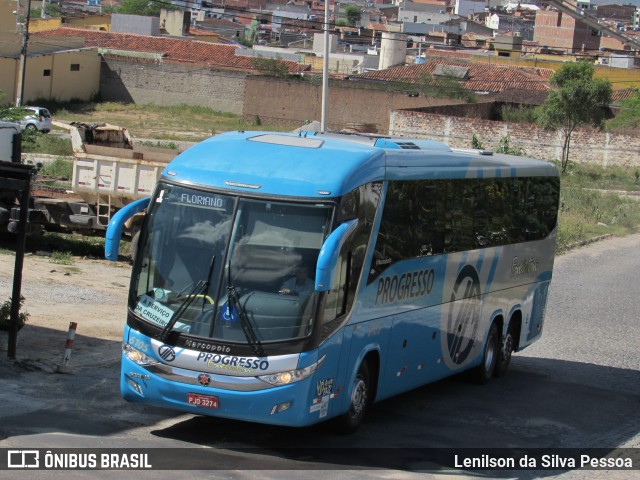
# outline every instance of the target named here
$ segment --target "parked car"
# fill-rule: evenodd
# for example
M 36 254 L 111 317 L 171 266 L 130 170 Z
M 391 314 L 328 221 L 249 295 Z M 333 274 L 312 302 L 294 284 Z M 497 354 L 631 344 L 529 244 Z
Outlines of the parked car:
M 47 133 L 52 129 L 52 117 L 48 109 L 42 107 L 28 106 L 23 107 L 25 111 L 25 115 L 19 123 L 20 123 L 22 129 L 36 130 Z

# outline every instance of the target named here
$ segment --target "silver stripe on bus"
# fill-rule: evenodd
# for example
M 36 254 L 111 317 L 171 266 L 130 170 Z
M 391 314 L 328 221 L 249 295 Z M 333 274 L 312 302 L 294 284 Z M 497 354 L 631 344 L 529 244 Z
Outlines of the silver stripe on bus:
M 235 391 L 258 391 L 273 388 L 273 386 L 255 377 L 242 377 L 222 375 L 208 373 L 211 380 L 207 387 L 210 388 L 216 388 Z M 202 372 L 183 369 L 161 364 L 157 364 L 143 367 L 150 372 L 166 380 L 185 384 L 202 386 L 197 379 Z

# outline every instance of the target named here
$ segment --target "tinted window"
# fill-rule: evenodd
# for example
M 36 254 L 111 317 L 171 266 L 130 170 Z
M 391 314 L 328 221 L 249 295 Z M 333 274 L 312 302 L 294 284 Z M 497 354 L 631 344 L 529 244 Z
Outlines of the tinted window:
M 427 180 L 390 182 L 389 186 L 369 277 L 369 282 L 391 264 L 404 259 L 484 248 L 543 239 L 552 231 L 556 224 L 559 193 L 559 179 L 555 177 L 533 177 L 529 178 L 506 178 Z

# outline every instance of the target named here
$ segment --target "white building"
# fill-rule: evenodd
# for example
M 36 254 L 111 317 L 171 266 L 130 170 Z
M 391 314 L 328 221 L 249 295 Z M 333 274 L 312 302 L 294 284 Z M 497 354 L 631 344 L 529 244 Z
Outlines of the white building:
M 492 29 L 493 30 L 497 31 L 499 28 L 500 19 L 499 15 L 498 15 L 494 13 L 493 15 L 487 16 L 485 22 L 485 26 Z
M 467 17 L 473 13 L 480 13 L 485 11 L 485 0 L 456 0 L 455 5 L 454 13 L 458 15 L 463 17 Z

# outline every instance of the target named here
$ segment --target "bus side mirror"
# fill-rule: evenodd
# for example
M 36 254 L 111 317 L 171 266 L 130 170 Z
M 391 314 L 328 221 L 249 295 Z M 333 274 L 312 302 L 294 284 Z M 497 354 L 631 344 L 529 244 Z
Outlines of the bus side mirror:
M 112 218 L 108 225 L 105 240 L 105 259 L 112 261 L 117 261 L 118 257 L 119 245 L 124 224 L 129 218 L 148 207 L 151 197 L 146 197 L 131 203 L 120 209 Z
M 332 287 L 331 282 L 333 278 L 341 249 L 345 242 L 355 230 L 359 221 L 355 219 L 344 223 L 337 227 L 329 236 L 324 243 L 320 251 L 317 263 L 315 282 L 315 290 L 320 291 L 329 291 Z

